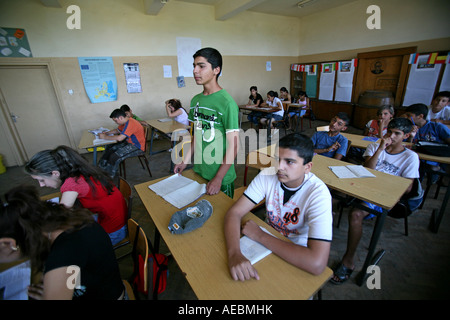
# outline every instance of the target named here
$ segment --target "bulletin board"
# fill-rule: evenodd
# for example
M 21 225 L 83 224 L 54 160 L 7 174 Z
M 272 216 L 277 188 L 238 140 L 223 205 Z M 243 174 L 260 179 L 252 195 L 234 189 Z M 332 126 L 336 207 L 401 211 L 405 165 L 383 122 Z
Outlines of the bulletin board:
M 25 30 L 18 28 L 6 28 L 0 27 L 0 57 L 32 57 L 32 54 Z

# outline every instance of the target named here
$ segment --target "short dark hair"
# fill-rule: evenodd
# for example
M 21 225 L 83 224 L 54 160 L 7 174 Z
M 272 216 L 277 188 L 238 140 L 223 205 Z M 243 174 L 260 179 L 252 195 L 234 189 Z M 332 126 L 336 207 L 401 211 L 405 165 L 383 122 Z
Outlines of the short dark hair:
M 395 118 L 390 121 L 388 125 L 388 129 L 397 129 L 402 131 L 406 134 L 411 132 L 413 127 L 413 124 L 409 119 L 401 117 L 402 118 Z
M 125 112 L 126 111 L 124 111 L 120 109 L 116 109 L 110 114 L 110 118 L 112 119 L 120 117 L 120 116 L 125 117 L 127 116 Z
M 336 117 L 337 117 L 344 121 L 346 124 L 347 125 L 349 124 L 350 120 L 349 115 L 348 117 L 347 113 L 343 112 L 338 112 L 340 113 L 337 113 Z
M 433 100 L 437 98 L 438 97 L 444 97 L 450 99 L 450 91 L 440 91 L 442 92 L 438 92 L 433 98 Z
M 311 162 L 314 154 L 314 148 L 313 144 L 312 139 L 305 135 L 300 133 L 292 133 L 287 135 L 280 139 L 278 144 L 279 148 L 285 148 L 297 151 L 298 156 L 304 159 L 303 164 L 307 164 L 307 163 Z
M 406 112 L 415 114 L 417 116 L 422 114 L 424 119 L 426 119 L 428 112 L 428 108 L 425 104 L 419 103 L 415 104 L 414 104 L 407 107 L 405 111 Z
M 127 112 L 131 111 L 131 108 L 126 104 L 125 104 L 121 106 L 120 109 L 125 112 Z
M 220 71 L 222 71 L 222 65 L 223 63 L 222 56 L 219 51 L 213 48 L 208 47 L 198 50 L 193 56 L 193 58 L 202 57 L 206 59 L 211 65 L 213 70 L 214 69 L 220 66 Z M 219 78 L 220 72 L 219 72 L 216 77 L 217 80 L 218 76 Z
M 251 86 L 250 89 L 251 92 L 253 90 L 258 91 L 257 86 Z

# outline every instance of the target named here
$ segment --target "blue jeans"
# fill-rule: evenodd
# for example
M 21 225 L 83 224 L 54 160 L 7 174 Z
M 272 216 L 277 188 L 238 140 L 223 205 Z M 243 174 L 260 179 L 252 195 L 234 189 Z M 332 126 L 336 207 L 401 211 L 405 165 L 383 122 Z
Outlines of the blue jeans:
M 127 225 L 125 225 L 118 230 L 109 234 L 110 240 L 111 238 L 112 245 L 115 245 L 121 241 L 126 237 L 127 231 Z

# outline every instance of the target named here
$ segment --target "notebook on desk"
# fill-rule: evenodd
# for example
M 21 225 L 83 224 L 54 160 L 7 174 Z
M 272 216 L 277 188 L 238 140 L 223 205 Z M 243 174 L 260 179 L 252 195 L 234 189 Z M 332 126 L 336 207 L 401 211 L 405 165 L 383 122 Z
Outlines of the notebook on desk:
M 339 178 L 360 178 L 377 177 L 369 171 L 364 167 L 361 165 L 349 165 L 345 166 L 329 166 L 330 170 Z
M 191 179 L 185 177 L 179 174 L 175 174 L 167 178 L 149 186 L 150 189 L 170 203 L 176 207 L 180 209 L 185 206 L 188 205 L 206 193 L 206 184 L 201 184 Z

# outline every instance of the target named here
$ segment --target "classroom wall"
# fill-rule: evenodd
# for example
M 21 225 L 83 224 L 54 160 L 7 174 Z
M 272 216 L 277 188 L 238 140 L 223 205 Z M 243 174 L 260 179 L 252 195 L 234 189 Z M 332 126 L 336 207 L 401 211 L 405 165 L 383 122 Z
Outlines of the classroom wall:
M 75 148 L 84 129 L 113 124 L 109 118 L 110 111 L 125 103 L 130 105 L 135 113 L 145 119 L 164 117 L 164 101 L 175 96 L 187 107 L 192 96 L 201 90 L 191 78 L 186 78 L 186 88 L 177 88 L 176 79 L 178 75 L 176 37 L 200 38 L 203 46 L 217 47 L 224 56 L 224 67 L 219 82 L 235 99 L 238 104 L 246 103 L 250 85 L 257 85 L 263 97 L 268 91 L 290 86 L 290 65 L 294 63 L 324 61 L 354 58 L 358 52 L 381 50 L 388 47 L 397 48 L 416 44 L 425 51 L 448 50 L 450 46 L 449 21 L 445 15 L 450 2 L 446 0 L 430 0 L 425 3 L 417 0 L 360 0 L 301 19 L 292 18 L 249 12 L 245 12 L 225 21 L 215 21 L 214 7 L 170 0 L 157 16 L 145 15 L 142 0 L 61 0 L 62 8 L 44 7 L 39 0 L 26 0 L 0 1 L 0 27 L 18 27 L 26 30 L 34 58 L 20 59 L 0 58 L 0 63 L 32 63 L 40 60 L 48 62 L 57 85 L 56 89 L 63 113 L 67 115 L 68 131 Z M 109 56 L 113 57 L 119 89 L 118 100 L 114 102 L 91 104 L 85 93 L 77 60 L 78 56 Z M 123 68 L 125 62 L 138 62 L 140 67 L 143 92 L 138 94 L 127 94 Z M 381 6 L 382 30 L 368 30 L 365 22 L 368 16 L 365 11 L 369 4 L 377 4 Z M 65 10 L 71 3 L 81 7 L 81 30 L 70 30 L 65 26 L 69 15 Z M 163 78 L 163 65 L 172 65 L 173 78 Z M 10 148 L 0 139 L 0 154 L 8 153 Z M 271 61 L 272 71 L 266 71 L 266 61 Z M 16 165 L 6 157 L 6 165 Z M 67 93 L 71 89 L 74 95 Z
M 450 11 L 450 1 L 446 0 L 358 0 L 338 7 L 305 17 L 300 20 L 300 56 L 311 55 L 348 50 L 359 50 L 367 48 L 423 41 L 450 37 L 450 19 L 447 18 Z M 367 9 L 370 5 L 376 5 L 380 7 L 380 15 L 381 29 L 368 29 L 366 22 L 371 15 L 366 13 Z M 450 49 L 450 42 L 446 40 L 446 49 Z
M 223 72 L 218 82 L 241 104 L 248 102 L 249 86 L 257 85 L 261 94 L 265 95 L 270 90 L 279 90 L 281 86 L 289 87 L 290 75 L 289 66 L 297 61 L 299 44 L 297 39 L 299 19 L 252 13 L 237 16 L 225 21 L 215 21 L 213 7 L 208 6 L 170 1 L 157 16 L 144 15 L 143 0 L 115 0 L 111 6 L 111 0 L 82 0 L 60 1 L 64 8 L 49 8 L 42 5 L 39 0 L 16 0 L 0 3 L 0 26 L 25 28 L 34 58 L 25 59 L 1 58 L 0 63 L 32 63 L 36 61 L 48 62 L 57 85 L 56 90 L 68 124 L 68 133 L 75 149 L 84 129 L 115 125 L 109 117 L 112 110 L 123 104 L 128 104 L 136 114 L 145 119 L 165 117 L 164 100 L 178 97 L 187 109 L 191 98 L 202 90 L 191 77 L 185 79 L 186 87 L 178 89 L 176 79 L 178 73 L 176 37 L 189 37 L 201 39 L 202 46 L 216 47 L 224 56 Z M 118 101 L 92 104 L 85 93 L 77 58 L 81 56 L 109 56 L 113 57 L 118 86 Z M 127 94 L 123 64 L 128 62 L 139 63 L 143 93 Z M 65 12 L 69 4 L 78 4 L 81 9 L 81 30 L 70 30 L 66 28 L 66 20 L 70 15 Z M 16 165 L 14 157 L 9 157 L 10 149 L 5 140 L 0 142 L 0 154 L 6 154 L 5 165 Z M 163 65 L 172 65 L 173 78 L 163 78 Z M 271 71 L 266 71 L 266 61 L 271 61 Z M 71 89 L 74 95 L 68 94 Z

